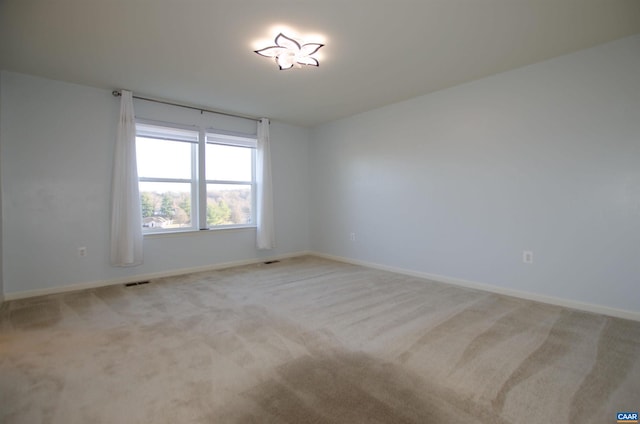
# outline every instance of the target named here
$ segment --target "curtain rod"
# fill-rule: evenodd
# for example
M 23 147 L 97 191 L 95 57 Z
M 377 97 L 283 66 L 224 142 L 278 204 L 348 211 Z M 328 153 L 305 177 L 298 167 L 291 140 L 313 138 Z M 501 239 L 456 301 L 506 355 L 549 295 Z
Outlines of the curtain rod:
M 262 119 L 253 116 L 237 114 L 204 108 L 198 107 L 166 101 L 149 98 L 133 95 L 132 97 L 135 99 L 163 104 L 200 111 L 201 113 L 205 112 L 217 114 L 227 116 L 241 118 L 255 121 L 258 122 Z M 121 96 L 121 92 L 118 90 L 113 90 L 112 93 L 113 96 L 117 97 Z

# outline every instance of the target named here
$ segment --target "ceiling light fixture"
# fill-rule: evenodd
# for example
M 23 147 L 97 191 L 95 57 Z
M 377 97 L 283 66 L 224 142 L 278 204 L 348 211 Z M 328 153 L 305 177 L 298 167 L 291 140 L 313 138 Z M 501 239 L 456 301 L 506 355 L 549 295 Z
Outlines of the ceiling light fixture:
M 290 69 L 294 67 L 300 68 L 304 65 L 309 66 L 319 66 L 319 62 L 316 58 L 312 57 L 324 44 L 316 43 L 308 43 L 302 44 L 294 39 L 286 36 L 280 32 L 275 38 L 275 45 L 254 51 L 259 55 L 270 58 L 274 58 L 280 70 Z

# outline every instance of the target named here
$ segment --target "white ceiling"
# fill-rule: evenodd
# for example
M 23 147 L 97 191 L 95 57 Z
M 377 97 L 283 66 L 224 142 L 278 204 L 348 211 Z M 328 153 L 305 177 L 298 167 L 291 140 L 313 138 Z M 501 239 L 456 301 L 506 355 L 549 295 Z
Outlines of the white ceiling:
M 466 82 L 640 32 L 640 0 L 629 0 L 288 0 L 0 0 L 0 68 L 104 88 L 128 88 L 137 94 L 257 116 L 263 116 L 297 125 L 311 126 Z M 272 27 L 277 24 L 286 25 L 302 34 L 323 34 L 326 43 L 320 67 L 279 71 L 274 62 L 253 53 L 256 39 L 273 40 Z

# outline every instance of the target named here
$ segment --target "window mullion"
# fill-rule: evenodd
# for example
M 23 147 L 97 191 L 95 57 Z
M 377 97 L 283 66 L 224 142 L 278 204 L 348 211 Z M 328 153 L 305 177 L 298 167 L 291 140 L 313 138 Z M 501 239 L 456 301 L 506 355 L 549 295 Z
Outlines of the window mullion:
M 228 180 L 206 180 L 207 185 L 208 184 L 212 184 L 231 185 L 251 185 L 253 181 L 248 181 Z
M 193 181 L 190 179 L 166 178 L 150 177 L 139 177 L 139 181 L 142 182 L 158 182 L 179 183 L 190 183 Z

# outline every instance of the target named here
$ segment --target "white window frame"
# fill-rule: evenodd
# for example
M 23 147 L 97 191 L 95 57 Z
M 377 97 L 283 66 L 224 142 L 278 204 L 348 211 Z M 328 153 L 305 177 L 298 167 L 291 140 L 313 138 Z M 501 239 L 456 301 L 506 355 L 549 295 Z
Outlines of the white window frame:
M 256 193 L 256 162 L 257 136 L 224 131 L 210 128 L 205 131 L 204 136 L 200 138 L 205 140 L 203 150 L 206 151 L 206 144 L 213 144 L 238 147 L 251 149 L 251 181 L 231 180 L 206 180 L 205 154 L 201 154 L 200 180 L 205 182 L 200 187 L 205 193 L 199 197 L 203 200 L 200 207 L 200 218 L 201 228 L 207 228 L 207 216 L 206 211 L 207 205 L 206 201 L 207 197 L 206 189 L 208 184 L 243 185 L 249 185 L 251 188 L 251 222 L 246 224 L 216 225 L 213 229 L 252 227 L 256 227 Z
M 136 119 L 136 138 L 139 137 L 177 142 L 191 143 L 191 175 L 189 179 L 179 178 L 147 177 L 138 177 L 138 183 L 144 182 L 159 183 L 167 182 L 170 183 L 187 183 L 191 185 L 191 215 L 190 217 L 191 225 L 187 227 L 171 228 L 153 227 L 143 227 L 143 234 L 149 234 L 171 232 L 175 232 L 194 231 L 198 229 L 197 213 L 198 197 L 197 193 L 198 181 L 198 165 L 199 127 L 187 126 L 155 121 L 140 119 Z
M 143 234 L 173 233 L 182 232 L 239 228 L 255 228 L 257 212 L 256 191 L 256 162 L 257 136 L 253 134 L 248 134 L 225 131 L 212 128 L 203 128 L 195 126 L 187 126 L 173 123 L 141 119 L 136 119 L 136 137 L 152 138 L 180 142 L 187 142 L 192 144 L 191 155 L 191 179 L 185 179 L 150 177 L 138 177 L 138 184 L 142 182 L 174 182 L 191 184 L 191 226 L 175 228 L 155 228 L 143 227 Z M 207 184 L 246 185 L 251 186 L 251 222 L 247 224 L 236 224 L 208 226 L 207 221 Z M 217 144 L 248 148 L 252 149 L 251 181 L 227 180 L 206 180 L 206 144 Z M 179 135 L 186 131 L 193 132 L 195 137 L 188 139 Z M 151 127 L 156 127 L 155 133 Z M 172 134 L 171 129 L 177 130 Z

